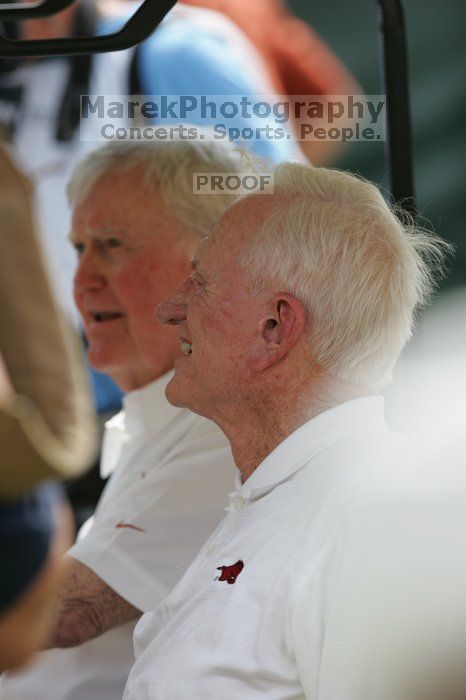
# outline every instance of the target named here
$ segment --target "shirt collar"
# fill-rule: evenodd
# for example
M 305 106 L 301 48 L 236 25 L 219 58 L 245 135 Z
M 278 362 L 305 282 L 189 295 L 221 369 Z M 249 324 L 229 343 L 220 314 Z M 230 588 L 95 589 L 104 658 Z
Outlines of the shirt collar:
M 164 430 L 170 421 L 185 409 L 172 406 L 165 397 L 166 386 L 173 375 L 172 370 L 161 377 L 141 388 L 127 393 L 123 399 L 123 410 L 106 422 L 102 448 L 101 463 L 100 471 L 102 478 L 108 477 L 113 471 L 120 456 L 123 446 L 132 439 L 142 439 L 150 437 Z
M 132 437 L 142 433 L 150 435 L 163 430 L 173 417 L 179 414 L 183 409 L 170 405 L 165 396 L 165 389 L 173 374 L 172 370 L 161 377 L 141 388 L 131 391 L 124 396 L 123 401 L 124 427 L 127 433 Z
M 336 441 L 345 433 L 355 429 L 367 427 L 386 427 L 384 416 L 384 396 L 377 395 L 355 399 L 336 406 L 316 416 L 293 432 L 271 452 L 243 484 L 238 473 L 236 480 L 237 491 L 243 499 L 250 500 L 262 496 L 290 477 L 300 468 Z

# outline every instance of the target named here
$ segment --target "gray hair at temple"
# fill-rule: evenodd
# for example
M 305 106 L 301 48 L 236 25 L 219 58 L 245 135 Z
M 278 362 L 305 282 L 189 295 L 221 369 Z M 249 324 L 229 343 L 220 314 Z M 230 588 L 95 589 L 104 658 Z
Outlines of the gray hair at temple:
M 144 165 L 143 181 L 156 189 L 166 204 L 173 208 L 173 213 L 184 226 L 203 237 L 208 234 L 226 209 L 239 198 L 235 193 L 194 194 L 193 189 L 193 173 L 225 173 L 258 172 L 269 167 L 266 161 L 254 158 L 245 150 L 227 143 L 188 140 L 168 141 L 137 141 L 123 140 L 110 142 L 86 155 L 76 166 L 67 188 L 68 200 L 71 208 L 81 203 L 101 178 L 109 173 L 126 171 L 138 165 Z
M 302 302 L 307 311 L 310 354 L 315 362 L 330 374 L 340 379 L 378 390 L 390 381 L 394 365 L 402 349 L 412 334 L 416 309 L 427 302 L 435 288 L 437 276 L 443 272 L 445 254 L 453 247 L 437 236 L 417 228 L 412 221 L 389 206 L 376 186 L 354 175 L 336 170 L 284 163 L 275 170 L 274 189 L 274 204 L 267 219 L 240 257 L 240 264 L 246 272 L 250 290 L 254 294 L 273 289 L 291 292 Z

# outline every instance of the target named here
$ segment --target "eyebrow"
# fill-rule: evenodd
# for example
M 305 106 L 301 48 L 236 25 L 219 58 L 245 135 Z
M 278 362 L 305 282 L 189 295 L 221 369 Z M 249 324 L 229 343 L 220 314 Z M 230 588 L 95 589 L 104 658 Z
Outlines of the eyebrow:
M 195 258 L 195 259 L 191 260 L 190 266 L 192 271 L 195 275 L 198 281 L 202 283 L 203 284 L 205 284 L 205 280 L 203 275 L 200 270 L 200 265 L 199 260 Z
M 85 235 L 91 236 L 95 238 L 118 237 L 130 237 L 131 235 L 126 227 L 123 227 L 110 225 L 108 226 L 104 226 L 94 229 L 86 230 Z M 66 237 L 70 240 L 74 240 L 78 236 L 72 228 Z

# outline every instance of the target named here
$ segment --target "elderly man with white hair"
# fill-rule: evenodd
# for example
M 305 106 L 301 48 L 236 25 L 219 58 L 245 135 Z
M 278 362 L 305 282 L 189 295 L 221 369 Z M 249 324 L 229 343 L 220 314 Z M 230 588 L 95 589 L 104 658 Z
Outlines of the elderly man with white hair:
M 165 388 L 181 346 L 177 330 L 161 326 L 155 317 L 155 306 L 180 284 L 188 272 L 193 251 L 237 196 L 229 193 L 197 194 L 193 191 L 193 173 L 238 173 L 244 166 L 238 151 L 211 143 L 177 142 L 112 143 L 88 155 L 75 171 L 68 190 L 73 211 L 71 239 L 79 258 L 73 293 L 84 323 L 91 365 L 111 376 L 125 392 L 124 411 L 109 421 L 105 431 L 101 467 L 105 476 L 112 474 L 86 533 L 69 552 L 67 573 L 57 597 L 56 628 L 49 647 L 70 647 L 43 653 L 29 672 L 4 676 L 0 682 L 1 700 L 110 700 L 122 696 L 127 677 L 134 660 L 132 634 L 136 618 L 143 612 L 154 610 L 178 580 L 223 514 L 226 495 L 234 485 L 234 465 L 227 439 L 212 422 L 185 409 L 173 408 L 165 399 Z
M 273 196 L 249 196 L 232 206 L 194 255 L 191 274 L 157 311 L 161 321 L 177 328 L 185 354 L 175 362 L 175 374 L 167 386 L 167 397 L 174 406 L 184 406 L 215 421 L 228 437 L 239 473 L 235 489 L 229 495 L 229 511 L 167 599 L 152 613 L 144 616 L 135 629 L 136 663 L 129 677 L 124 700 L 184 700 L 188 698 L 354 700 L 395 700 L 390 676 L 381 685 L 369 686 L 378 660 L 354 652 L 371 649 L 347 633 L 352 600 L 356 600 L 353 572 L 345 557 L 345 536 L 357 513 L 395 487 L 402 465 L 410 460 L 405 437 L 386 428 L 380 389 L 390 378 L 395 362 L 412 332 L 414 308 L 426 301 L 433 283 L 427 257 L 439 262 L 443 250 L 439 239 L 401 225 L 375 186 L 343 172 L 288 164 L 277 169 Z M 352 632 L 369 620 L 356 619 Z

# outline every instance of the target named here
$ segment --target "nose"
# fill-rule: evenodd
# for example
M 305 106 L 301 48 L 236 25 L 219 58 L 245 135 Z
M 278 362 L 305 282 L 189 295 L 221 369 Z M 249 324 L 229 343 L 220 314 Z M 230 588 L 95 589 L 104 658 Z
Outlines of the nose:
M 106 283 L 106 279 L 101 270 L 93 250 L 87 250 L 82 253 L 80 257 L 74 279 L 74 287 L 76 292 L 80 292 L 99 291 L 105 287 Z
M 186 319 L 187 302 L 189 298 L 188 296 L 189 278 L 187 278 L 166 300 L 157 306 L 156 311 L 156 316 L 160 323 L 167 325 L 177 325 Z

